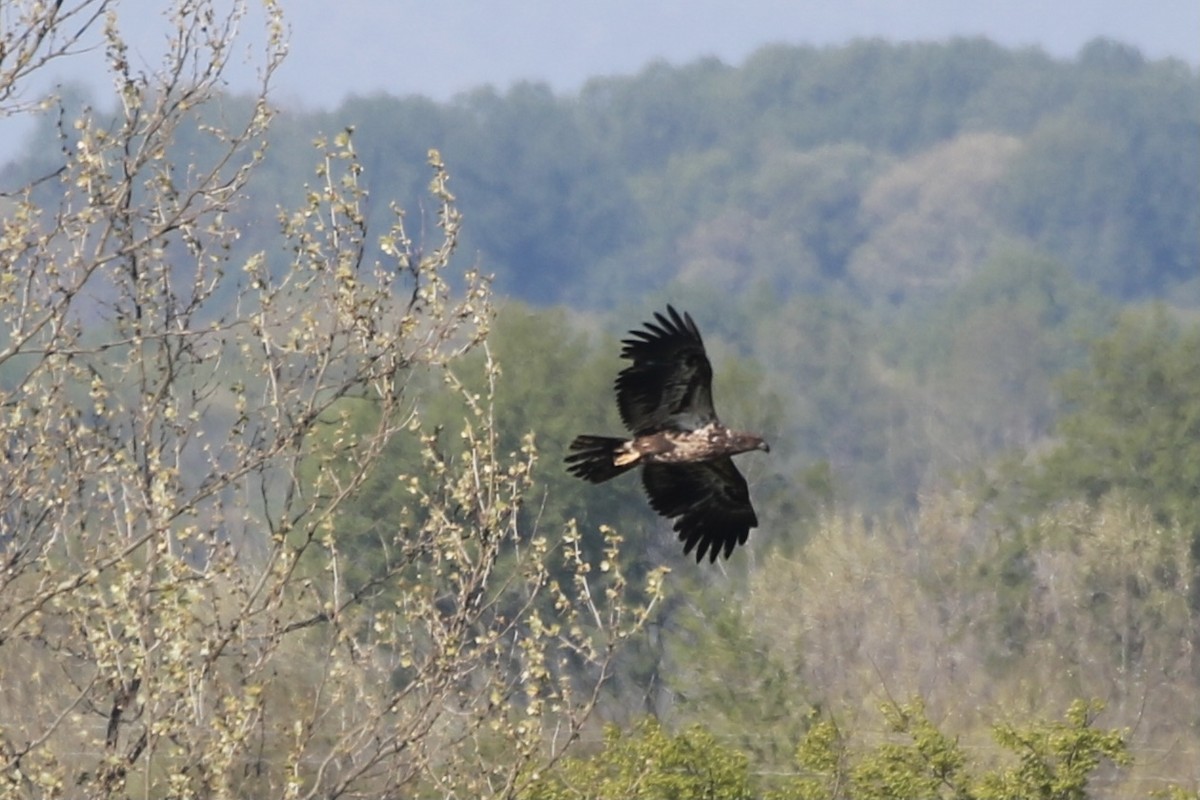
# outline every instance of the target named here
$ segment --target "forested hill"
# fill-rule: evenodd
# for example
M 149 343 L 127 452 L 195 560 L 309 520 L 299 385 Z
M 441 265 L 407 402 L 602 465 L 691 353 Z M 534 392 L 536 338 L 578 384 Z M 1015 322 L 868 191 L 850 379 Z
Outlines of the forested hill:
M 544 85 L 522 84 L 502 93 L 486 87 L 442 105 L 419 97 L 360 96 L 327 113 L 286 110 L 273 130 L 269 159 L 277 184 L 260 183 L 257 202 L 244 211 L 274 225 L 275 205 L 311 173 L 311 140 L 315 132 L 333 133 L 352 125 L 376 204 L 373 223 L 382 231 L 391 197 L 412 210 L 424 193 L 426 149 L 441 148 L 466 214 L 467 245 L 505 293 L 534 302 L 607 307 L 632 293 L 662 292 L 675 285 L 716 293 L 759 288 L 776 296 L 849 289 L 858 299 L 898 303 L 939 293 L 975 273 L 999 247 L 1020 243 L 1066 265 L 1082 281 L 1119 300 L 1171 295 L 1196 299 L 1200 252 L 1200 76 L 1180 61 L 1147 62 L 1135 49 L 1107 40 L 1092 41 L 1071 61 L 1057 61 L 1036 50 L 1009 50 L 980 38 L 922 45 L 864 41 L 837 48 L 764 47 L 736 68 L 711 58 L 682 66 L 653 64 L 635 76 L 596 78 L 575 95 L 557 95 Z M 36 134 L 23 167 L 9 166 L 7 183 L 39 164 L 42 148 L 58 149 L 52 130 Z M 181 147 L 204 147 L 200 136 Z
M 785 46 L 763 48 L 737 68 L 710 59 L 679 67 L 655 63 L 636 76 L 595 79 L 573 96 L 557 96 L 543 85 L 519 85 L 504 93 L 485 88 L 442 106 L 419 98 L 361 97 L 317 118 L 288 115 L 296 137 L 352 124 L 377 196 L 420 197 L 425 148 L 438 146 L 450 165 L 467 217 L 468 240 L 504 291 L 531 301 L 607 306 L 630 293 L 661 291 L 675 282 L 716 292 L 761 287 L 786 295 L 848 287 L 859 297 L 897 302 L 946 289 L 974 273 L 999 246 L 1019 242 L 1065 264 L 1084 282 L 1120 299 L 1196 293 L 1200 253 L 1200 78 L 1182 62 L 1147 62 L 1136 50 L 1108 41 L 1094 41 L 1070 63 L 973 39 L 940 44 L 892 44 L 871 40 L 831 49 Z M 305 175 L 307 153 L 279 142 L 280 174 Z

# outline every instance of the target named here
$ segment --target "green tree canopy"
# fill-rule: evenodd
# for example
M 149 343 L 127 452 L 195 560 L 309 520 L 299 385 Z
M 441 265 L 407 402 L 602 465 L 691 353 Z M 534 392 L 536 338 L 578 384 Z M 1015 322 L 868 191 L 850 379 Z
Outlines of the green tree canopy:
M 1161 306 L 1149 312 L 1134 311 L 1123 314 L 1115 331 L 1093 345 L 1089 366 L 1073 373 L 1062 387 L 1069 410 L 1057 426 L 1058 444 L 1042 461 L 1035 487 L 1045 500 L 1076 496 L 1094 500 L 1118 489 L 1153 510 L 1162 522 L 1175 521 L 1200 534 L 1200 507 L 1195 503 L 1200 482 L 1200 326 L 1184 327 Z

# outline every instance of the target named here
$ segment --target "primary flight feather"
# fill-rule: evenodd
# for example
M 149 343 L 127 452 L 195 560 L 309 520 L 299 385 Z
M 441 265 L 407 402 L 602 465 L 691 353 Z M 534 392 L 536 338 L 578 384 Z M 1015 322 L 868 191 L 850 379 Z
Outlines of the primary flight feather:
M 707 555 L 712 562 L 723 552 L 727 558 L 737 545 L 746 543 L 750 529 L 758 525 L 746 481 L 733 463 L 732 455 L 757 449 L 769 451 L 767 443 L 757 434 L 733 431 L 721 425 L 712 401 L 712 370 L 698 328 L 688 313 L 681 314 L 668 304 L 666 315 L 659 313 L 623 341 L 621 357 L 633 362 L 619 373 L 615 385 L 620 416 L 633 438 L 581 435 L 573 441 L 566 459 L 570 473 L 594 483 L 601 483 L 635 467 L 642 466 L 642 481 L 652 509 L 671 520 L 687 555 L 695 550 L 698 563 Z

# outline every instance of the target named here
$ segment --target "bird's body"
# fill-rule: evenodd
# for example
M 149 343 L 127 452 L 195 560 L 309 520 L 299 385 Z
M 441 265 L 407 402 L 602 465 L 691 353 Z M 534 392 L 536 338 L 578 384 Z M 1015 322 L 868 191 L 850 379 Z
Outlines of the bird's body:
M 622 357 L 633 362 L 619 373 L 615 386 L 622 420 L 633 435 L 630 439 L 589 435 L 576 437 L 567 460 L 571 473 L 597 484 L 641 465 L 643 484 L 653 509 L 672 520 L 688 554 L 695 548 L 698 562 L 706 555 L 714 562 L 722 550 L 727 558 L 735 546 L 746 542 L 750 529 L 758 524 L 745 481 L 730 456 L 755 449 L 770 450 L 759 435 L 730 430 L 720 423 L 712 404 L 712 371 L 694 320 L 668 305 L 667 316 L 657 312 L 653 321 L 623 341 Z

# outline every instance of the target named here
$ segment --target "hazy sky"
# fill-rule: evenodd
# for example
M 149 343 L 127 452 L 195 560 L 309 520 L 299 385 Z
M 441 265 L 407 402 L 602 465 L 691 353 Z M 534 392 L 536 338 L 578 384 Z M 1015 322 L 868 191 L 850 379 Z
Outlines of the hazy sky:
M 1007 45 L 1037 45 L 1057 56 L 1070 57 L 1091 38 L 1106 36 L 1136 45 L 1151 58 L 1174 56 L 1200 64 L 1200 0 L 1002 0 L 996 3 L 967 0 L 676 0 L 608 0 L 604 2 L 453 0 L 414 2 L 347 0 L 336 5 L 318 0 L 285 1 L 293 29 L 294 58 L 280 84 L 285 93 L 317 107 L 332 104 L 349 92 L 421 93 L 441 99 L 484 82 L 505 86 L 520 78 L 546 81 L 561 91 L 577 88 L 588 76 L 633 72 L 657 57 L 680 63 L 710 54 L 735 64 L 764 43 L 835 44 L 859 37 L 880 37 L 892 40 L 940 39 L 957 35 L 985 35 Z
M 1200 0 L 1005 0 L 987 3 L 969 0 L 681 0 L 607 0 L 600 2 L 457 0 L 282 0 L 291 30 L 290 55 L 277 77 L 276 101 L 308 108 L 331 108 L 350 93 L 426 94 L 440 100 L 487 82 L 504 88 L 521 79 L 544 81 L 561 91 L 576 90 L 589 76 L 633 73 L 655 58 L 681 63 L 711 54 L 733 65 L 765 43 L 839 44 L 862 36 L 893 40 L 937 40 L 960 35 L 984 35 L 1009 46 L 1035 45 L 1058 57 L 1071 57 L 1087 40 L 1104 35 L 1139 47 L 1150 59 L 1172 56 L 1200 66 Z M 157 60 L 163 0 L 123 0 L 118 7 L 136 59 L 151 67 Z M 54 74 L 56 79 L 94 80 L 101 91 L 108 92 L 98 53 L 78 59 Z M 25 127 L 19 121 L 0 117 L 0 158 L 13 153 Z M 253 72 L 240 66 L 229 74 L 233 90 L 248 88 Z

